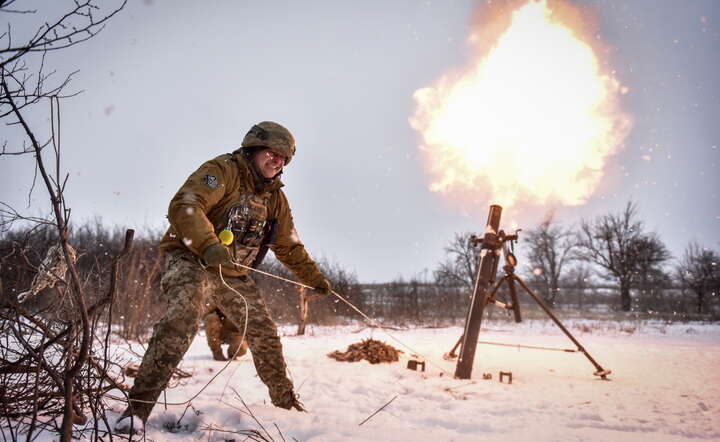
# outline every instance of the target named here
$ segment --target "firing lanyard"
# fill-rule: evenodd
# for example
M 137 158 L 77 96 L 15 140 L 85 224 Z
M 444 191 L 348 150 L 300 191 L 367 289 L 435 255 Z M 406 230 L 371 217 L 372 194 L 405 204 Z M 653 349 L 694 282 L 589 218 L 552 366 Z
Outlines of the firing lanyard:
M 388 332 L 381 324 L 367 315 L 349 301 L 334 290 L 331 290 L 331 293 L 350 307 L 359 314 L 372 325 L 378 328 L 390 338 L 419 358 L 424 359 L 444 373 L 452 376 L 452 374 L 428 358 Z M 233 262 L 234 266 L 239 267 L 271 277 L 298 286 L 315 291 L 315 288 L 299 282 L 292 280 L 241 264 Z

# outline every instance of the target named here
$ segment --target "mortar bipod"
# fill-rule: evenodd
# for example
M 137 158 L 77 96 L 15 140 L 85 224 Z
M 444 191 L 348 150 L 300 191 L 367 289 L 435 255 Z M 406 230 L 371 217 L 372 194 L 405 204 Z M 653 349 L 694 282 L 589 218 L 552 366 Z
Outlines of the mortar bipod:
M 613 371 L 605 369 L 597 363 L 587 351 L 548 308 L 544 303 L 524 282 L 520 277 L 515 274 L 514 270 L 517 265 L 517 260 L 512 251 L 508 250 L 507 242 L 503 242 L 503 251 L 505 262 L 503 269 L 505 273 L 501 279 L 495 283 L 484 299 L 484 305 L 493 304 L 508 310 L 513 310 L 515 322 L 521 322 L 521 318 L 515 282 L 530 296 L 573 343 L 577 347 L 577 351 L 581 352 L 592 364 L 596 370 L 593 374 L 604 380 Z M 511 298 L 511 303 L 507 304 L 495 299 L 495 295 L 503 283 L 507 283 Z M 457 357 L 456 350 L 462 345 L 463 337 L 462 335 L 450 352 L 446 353 L 443 357 L 449 360 Z M 511 245 L 517 238 L 517 233 L 516 235 L 506 237 L 511 240 Z

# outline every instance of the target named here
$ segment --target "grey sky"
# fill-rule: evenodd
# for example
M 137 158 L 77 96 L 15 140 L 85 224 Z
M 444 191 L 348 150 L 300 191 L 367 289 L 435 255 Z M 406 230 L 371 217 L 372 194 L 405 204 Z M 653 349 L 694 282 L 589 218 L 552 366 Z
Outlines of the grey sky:
M 470 52 L 466 42 L 477 2 L 368 1 L 256 2 L 226 1 L 209 2 L 132 0 L 96 39 L 49 57 L 48 63 L 61 73 L 79 69 L 72 85 L 84 93 L 62 103 L 63 163 L 71 174 L 67 198 L 76 222 L 99 214 L 109 223 L 123 227 L 164 227 L 166 206 L 178 186 L 203 161 L 236 148 L 250 125 L 263 120 L 275 120 L 287 126 L 298 139 L 298 154 L 284 174 L 285 187 L 301 238 L 313 256 L 326 256 L 357 272 L 361 281 L 382 281 L 431 269 L 443 256 L 443 247 L 456 231 L 482 231 L 488 207 L 471 202 L 464 208 L 428 190 L 429 179 L 418 152 L 419 137 L 407 122 L 414 112 L 413 91 L 429 85 L 446 71 L 468 63 Z M 558 218 L 565 223 L 621 209 L 629 198 L 636 201 L 649 228 L 658 232 L 677 257 L 691 238 L 716 248 L 720 245 L 720 218 L 718 164 L 720 149 L 720 91 L 717 80 L 720 63 L 720 1 L 637 0 L 632 2 L 576 0 L 575 5 L 591 5 L 598 11 L 599 37 L 610 50 L 601 57 L 630 91 L 623 98 L 623 107 L 635 121 L 624 150 L 610 160 L 607 177 L 587 205 L 558 209 Z M 33 169 L 29 158 L 2 157 L 0 161 L 0 200 L 24 209 Z M 550 207 L 534 207 L 516 215 L 522 227 L 532 227 Z M 29 213 L 38 213 L 46 207 L 46 193 L 36 188 Z

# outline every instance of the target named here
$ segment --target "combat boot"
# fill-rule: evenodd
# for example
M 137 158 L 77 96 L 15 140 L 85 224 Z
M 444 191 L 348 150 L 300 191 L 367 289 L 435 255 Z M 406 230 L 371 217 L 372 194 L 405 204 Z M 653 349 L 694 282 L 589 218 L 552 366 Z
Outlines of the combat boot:
M 299 401 L 298 397 L 296 394 L 290 408 L 300 412 L 307 412 L 307 411 L 303 403 Z
M 299 396 L 290 391 L 283 399 L 284 400 L 274 403 L 275 406 L 289 410 L 293 409 L 302 412 L 308 412 L 305 408 L 303 403 L 299 401 Z

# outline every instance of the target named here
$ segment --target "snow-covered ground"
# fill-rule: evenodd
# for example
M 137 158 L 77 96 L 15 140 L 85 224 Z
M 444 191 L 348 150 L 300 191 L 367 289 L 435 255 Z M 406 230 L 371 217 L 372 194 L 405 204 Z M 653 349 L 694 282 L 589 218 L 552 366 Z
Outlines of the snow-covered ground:
M 426 373 L 406 369 L 409 352 L 405 351 L 399 363 L 372 365 L 364 361 L 357 363 L 338 362 L 325 356 L 333 350 L 345 350 L 348 345 L 370 336 L 403 349 L 380 330 L 357 327 L 309 327 L 307 336 L 291 336 L 295 328 L 286 328 L 283 344 L 291 375 L 308 413 L 273 408 L 248 356 L 230 364 L 191 405 L 180 422 L 178 433 L 165 429 L 178 421 L 186 406 L 157 406 L 147 425 L 146 438 L 158 441 L 244 440 L 230 431 L 257 429 L 269 440 L 328 441 L 453 441 L 498 440 L 586 441 L 633 440 L 673 441 L 695 439 L 720 440 L 720 325 L 588 322 L 566 324 L 600 365 L 613 371 L 606 382 L 593 376 L 594 369 L 582 354 L 484 345 L 478 345 L 472 381 L 452 379 L 455 364 L 442 358 L 462 332 L 461 328 L 417 329 L 389 333 L 428 358 Z M 480 340 L 549 347 L 574 348 L 552 323 L 535 321 L 516 325 L 512 323 L 491 323 L 481 330 Z M 183 402 L 197 393 L 226 364 L 212 360 L 203 336 L 199 334 L 180 367 L 195 374 L 167 392 L 167 402 Z M 512 384 L 498 382 L 498 371 L 512 371 Z M 267 431 L 267 435 L 246 412 L 240 397 Z M 391 404 L 360 426 L 362 421 L 395 397 Z M 492 373 L 492 380 L 482 380 L 482 373 Z M 121 411 L 123 407 L 119 402 L 114 410 Z

